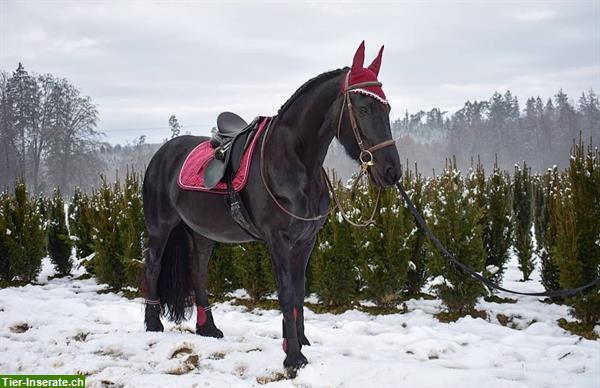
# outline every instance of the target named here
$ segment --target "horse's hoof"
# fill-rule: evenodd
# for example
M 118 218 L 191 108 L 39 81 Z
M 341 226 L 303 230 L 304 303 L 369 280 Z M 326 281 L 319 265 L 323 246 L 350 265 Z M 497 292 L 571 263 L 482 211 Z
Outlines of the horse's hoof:
M 286 370 L 290 373 L 296 371 L 301 368 L 305 366 L 308 362 L 307 358 L 300 352 L 293 354 L 288 354 L 284 361 L 284 366 Z
M 157 322 L 146 322 L 146 331 L 149 332 L 163 332 L 164 330 L 164 328 L 161 322 L 159 321 Z
M 201 326 L 197 324 L 196 327 L 196 334 L 201 336 L 217 338 L 223 338 L 223 332 L 219 329 L 214 326 L 205 325 Z

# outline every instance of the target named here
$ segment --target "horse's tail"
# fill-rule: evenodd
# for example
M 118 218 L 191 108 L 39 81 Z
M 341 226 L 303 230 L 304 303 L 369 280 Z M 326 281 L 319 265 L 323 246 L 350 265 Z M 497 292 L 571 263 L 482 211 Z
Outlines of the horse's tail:
M 192 313 L 193 300 L 192 296 L 193 288 L 193 284 L 191 276 L 191 255 L 193 243 L 192 238 L 183 222 L 180 222 L 171 232 L 161 258 L 161 268 L 158 280 L 157 289 L 163 314 L 171 321 L 178 323 L 190 317 Z

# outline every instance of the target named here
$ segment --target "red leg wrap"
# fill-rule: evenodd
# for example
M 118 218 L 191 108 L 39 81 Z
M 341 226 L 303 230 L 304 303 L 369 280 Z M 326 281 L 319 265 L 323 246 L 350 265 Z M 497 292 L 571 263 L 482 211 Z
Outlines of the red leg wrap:
M 199 326 L 203 326 L 206 323 L 207 319 L 207 314 L 204 307 L 200 306 L 197 306 L 197 323 Z

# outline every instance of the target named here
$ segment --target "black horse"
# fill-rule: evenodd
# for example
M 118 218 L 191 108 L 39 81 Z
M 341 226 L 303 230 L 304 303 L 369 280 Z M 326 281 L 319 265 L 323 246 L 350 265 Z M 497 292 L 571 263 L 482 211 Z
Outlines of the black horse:
M 310 80 L 300 87 L 282 107 L 270 125 L 268 135 L 259 139 L 258 147 L 264 148 L 264 153 L 254 152 L 247 184 L 240 194 L 252 223 L 269 250 L 277 284 L 278 298 L 283 315 L 283 331 L 286 368 L 299 368 L 308 362 L 301 352 L 302 345 L 310 345 L 304 331 L 303 306 L 305 294 L 305 271 L 318 232 L 324 224 L 329 207 L 330 200 L 328 187 L 322 175 L 322 166 L 331 141 L 336 136 L 350 157 L 362 163 L 375 185 L 385 187 L 396 183 L 401 175 L 400 160 L 391 135 L 389 120 L 389 106 L 377 78 L 383 49 L 368 68 L 364 68 L 364 41 L 355 54 L 352 67 L 326 72 Z M 148 331 L 162 331 L 161 311 L 167 314 L 169 319 L 179 321 L 185 318 L 187 309 L 194 301 L 198 311 L 196 331 L 199 335 L 221 338 L 224 334 L 215 326 L 206 291 L 208 262 L 215 242 L 240 243 L 258 240 L 235 222 L 223 195 L 183 190 L 178 185 L 178 174 L 188 153 L 208 137 L 180 136 L 169 141 L 156 152 L 147 169 L 143 185 L 144 212 L 148 235 L 144 272 L 144 285 L 146 296 L 145 324 Z

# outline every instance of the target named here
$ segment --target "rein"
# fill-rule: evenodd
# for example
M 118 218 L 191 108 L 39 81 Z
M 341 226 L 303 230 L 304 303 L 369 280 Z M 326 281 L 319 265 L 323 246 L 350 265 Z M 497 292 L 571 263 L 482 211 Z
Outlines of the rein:
M 344 84 L 344 98 L 342 102 L 338 122 L 337 135 L 338 139 L 340 138 L 342 118 L 343 118 L 344 109 L 347 108 L 353 134 L 360 150 L 359 159 L 361 166 L 361 170 L 352 187 L 351 192 L 354 192 L 361 177 L 368 172 L 369 167 L 374 166 L 374 160 L 373 153 L 386 147 L 395 145 L 395 139 L 390 139 L 377 144 L 369 148 L 365 148 L 360 129 L 355 118 L 350 97 L 350 93 L 354 91 L 358 91 L 365 87 L 372 86 L 383 86 L 379 81 L 370 81 L 349 85 L 349 80 L 350 70 L 346 74 Z M 272 120 L 266 128 L 260 151 L 260 168 L 261 178 L 266 191 L 277 206 L 286 214 L 295 219 L 303 221 L 318 221 L 328 216 L 335 208 L 339 209 L 343 219 L 350 224 L 356 227 L 366 227 L 373 223 L 379 204 L 381 196 L 382 188 L 379 188 L 376 202 L 371 215 L 367 221 L 361 222 L 355 222 L 351 220 L 343 208 L 330 179 L 323 167 L 321 169 L 322 173 L 335 204 L 330 210 L 323 214 L 310 217 L 306 217 L 297 215 L 287 209 L 279 202 L 270 188 L 266 180 L 266 174 L 264 160 L 264 154 L 265 146 L 269 139 L 271 123 L 276 120 Z

